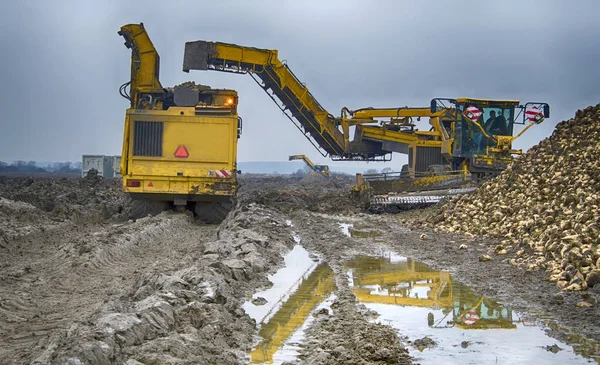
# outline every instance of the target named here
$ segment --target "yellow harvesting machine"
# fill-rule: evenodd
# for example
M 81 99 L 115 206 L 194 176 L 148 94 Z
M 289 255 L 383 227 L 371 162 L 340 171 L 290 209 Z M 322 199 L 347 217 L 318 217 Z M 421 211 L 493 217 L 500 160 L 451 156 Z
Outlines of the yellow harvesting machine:
M 352 189 L 355 195 L 367 200 L 370 209 L 376 211 L 401 209 L 437 203 L 446 196 L 473 192 L 477 184 L 486 178 L 497 175 L 504 170 L 516 155 L 522 154 L 522 150 L 513 149 L 512 142 L 532 126 L 540 123 L 549 116 L 549 106 L 545 103 L 528 103 L 523 105 L 517 100 L 501 100 L 461 98 L 457 99 L 433 99 L 429 108 L 407 108 L 385 109 L 368 108 L 354 111 L 345 110 L 343 114 L 358 122 L 372 121 L 378 118 L 388 118 L 379 129 L 367 125 L 362 129 L 363 137 L 385 141 L 389 148 L 408 155 L 408 164 L 399 172 L 363 175 L 358 173 L 356 186 Z M 429 130 L 418 130 L 420 118 L 428 118 Z M 515 125 L 526 125 L 518 134 L 514 135 Z
M 208 222 L 220 222 L 231 208 L 237 189 L 236 169 L 237 141 L 241 134 L 242 121 L 237 112 L 238 96 L 235 90 L 216 90 L 209 87 L 187 83 L 171 88 L 163 88 L 159 80 L 159 56 L 142 24 L 130 24 L 122 27 L 118 33 L 125 39 L 125 46 L 131 50 L 131 80 L 120 87 L 120 94 L 131 102 L 125 116 L 121 164 L 123 190 L 134 199 L 167 203 L 179 209 L 188 208 L 194 210 L 199 217 Z
M 371 183 L 380 180 L 382 176 L 358 176 L 359 183 L 353 190 L 359 196 L 380 194 L 395 191 L 404 191 L 408 184 L 412 190 L 428 190 L 436 186 L 464 185 L 472 176 L 478 179 L 501 172 L 512 159 L 512 155 L 522 153 L 512 148 L 512 142 L 533 125 L 540 123 L 549 116 L 549 106 L 545 103 L 527 103 L 523 105 L 517 100 L 500 100 L 465 98 L 453 99 L 433 99 L 429 106 L 417 108 L 406 107 L 392 108 L 366 108 L 354 110 L 343 107 L 340 117 L 335 117 L 322 106 L 290 69 L 287 64 L 279 59 L 277 50 L 255 48 L 226 43 L 201 41 L 186 42 L 184 56 L 183 71 L 206 70 L 249 74 L 272 99 L 321 154 L 334 160 L 355 161 L 389 161 L 394 152 L 408 155 L 409 163 L 404 172 L 382 177 L 386 181 L 397 177 L 395 189 L 389 190 L 389 181 L 382 185 L 380 189 L 374 189 Z M 419 130 L 414 122 L 422 118 L 429 119 L 429 127 L 425 130 Z M 528 124 L 517 136 L 513 136 L 514 124 Z M 437 195 L 426 197 L 427 202 L 440 201 Z M 461 190 L 444 193 L 449 194 L 465 192 Z M 354 135 L 351 141 L 351 128 Z
M 306 164 L 312 171 L 320 174 L 324 176 L 325 177 L 331 177 L 331 172 L 328 165 L 316 164 L 315 164 L 305 155 L 291 155 L 293 156 L 289 156 L 289 161 L 296 160 L 303 160 Z

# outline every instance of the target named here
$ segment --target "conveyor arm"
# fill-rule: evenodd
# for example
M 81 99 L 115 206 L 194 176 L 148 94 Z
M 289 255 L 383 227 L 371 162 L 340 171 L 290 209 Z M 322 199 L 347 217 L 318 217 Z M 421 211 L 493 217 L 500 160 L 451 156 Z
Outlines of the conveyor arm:
M 198 41 L 185 43 L 185 51 L 183 65 L 183 71 L 196 70 L 214 70 L 239 73 L 249 73 L 271 97 L 276 96 L 281 102 L 280 107 L 316 148 L 320 150 L 322 155 L 346 159 L 374 159 L 387 153 L 380 150 L 371 150 L 366 153 L 348 153 L 348 134 L 339 130 L 340 121 L 321 106 L 303 83 L 299 81 L 286 64 L 279 60 L 277 51 L 273 50 L 254 48 L 218 42 Z

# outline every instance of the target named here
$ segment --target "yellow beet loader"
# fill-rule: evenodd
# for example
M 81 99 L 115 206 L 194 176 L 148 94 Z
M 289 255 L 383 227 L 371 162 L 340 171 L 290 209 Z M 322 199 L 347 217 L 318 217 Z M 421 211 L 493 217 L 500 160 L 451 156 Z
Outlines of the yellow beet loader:
M 291 70 L 287 63 L 280 60 L 277 50 L 249 47 L 226 43 L 199 40 L 185 43 L 183 71 L 198 70 L 209 70 L 250 75 L 322 155 L 341 161 L 390 161 L 393 153 L 408 154 L 409 163 L 403 171 L 393 174 L 359 175 L 352 194 L 367 201 L 366 206 L 385 210 L 432 204 L 446 196 L 472 191 L 468 184 L 499 173 L 512 161 L 513 155 L 523 152 L 512 148 L 512 142 L 533 125 L 540 123 L 549 116 L 549 106 L 545 103 L 527 103 L 523 105 L 517 100 L 500 100 L 465 98 L 453 99 L 433 99 L 428 107 L 416 108 L 407 107 L 389 108 L 366 108 L 354 110 L 343 107 L 340 117 L 336 117 L 325 109 Z M 419 130 L 416 122 L 428 118 L 429 124 L 425 130 Z M 513 136 L 515 124 L 528 124 L 517 136 Z
M 408 155 L 408 164 L 399 172 L 375 174 L 358 174 L 356 184 L 353 188 L 353 194 L 363 200 L 372 212 L 394 211 L 434 204 L 449 196 L 474 192 L 479 183 L 502 172 L 513 159 L 513 155 L 519 155 L 523 152 L 512 148 L 512 142 L 532 126 L 540 123 L 549 116 L 549 106 L 545 103 L 528 103 L 523 105 L 517 100 L 500 100 L 461 98 L 457 99 L 433 99 L 429 108 L 397 108 L 393 109 L 369 108 L 352 111 L 344 109 L 342 117 L 360 124 L 380 118 L 387 118 L 379 129 L 367 125 L 362 128 L 363 138 L 386 141 L 388 148 Z M 428 119 L 427 130 L 419 130 L 423 123 L 417 124 L 423 117 Z M 522 130 L 514 137 L 515 125 L 525 125 Z

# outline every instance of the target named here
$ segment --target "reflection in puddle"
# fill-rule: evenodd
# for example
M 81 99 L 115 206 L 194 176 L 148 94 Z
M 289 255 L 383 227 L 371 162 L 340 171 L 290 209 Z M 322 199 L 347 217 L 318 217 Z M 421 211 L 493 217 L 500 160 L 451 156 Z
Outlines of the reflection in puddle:
M 352 224 L 353 223 L 339 223 L 339 227 L 343 234 L 349 237 L 354 238 L 372 238 L 382 236 L 383 232 L 379 230 L 370 227 Z
M 326 301 L 332 294 L 335 289 L 334 273 L 326 263 L 316 263 L 309 257 L 309 253 L 298 244 L 292 250 L 285 258 L 285 266 L 268 279 L 274 284 L 270 289 L 254 294 L 253 298 L 266 298 L 266 304 L 258 306 L 249 301 L 242 305 L 246 312 L 260 324 L 259 334 L 261 341 L 250 353 L 251 363 L 279 363 L 293 359 L 297 354 L 297 347 L 293 345 L 303 338 L 303 330 L 308 326 L 307 319 L 314 310 L 329 306 Z
M 300 354 L 301 349 L 300 344 L 304 339 L 305 334 L 304 333 L 305 329 L 309 327 L 314 320 L 314 316 L 309 316 L 300 327 L 299 325 L 296 330 L 273 355 L 273 364 L 282 364 L 286 362 L 294 362 Z M 328 298 L 319 304 L 312 312 L 317 313 L 322 309 L 329 309 L 336 298 L 337 298 L 335 294 L 330 294 Z
M 266 299 L 266 303 L 259 305 L 252 304 L 252 300 L 245 303 L 243 307 L 247 314 L 259 323 L 265 322 L 271 316 L 281 307 L 282 303 L 286 301 L 290 294 L 300 286 L 304 276 L 310 274 L 315 268 L 317 264 L 310 257 L 308 251 L 298 244 L 284 257 L 284 266 L 268 278 L 273 285 L 269 289 L 255 293 L 252 299 L 262 298 Z
M 448 272 L 434 271 L 426 265 L 409 259 L 396 263 L 384 257 L 357 257 L 347 262 L 348 276 L 357 299 L 380 314 L 377 321 L 394 327 L 413 341 L 427 337 L 435 341 L 436 345 L 423 350 L 409 344 L 410 354 L 423 364 L 478 364 L 487 363 L 510 364 L 553 364 L 558 363 L 582 364 L 593 362 L 580 356 L 581 352 L 548 336 L 536 321 L 529 321 L 521 315 L 493 300 L 476 294 L 468 287 L 452 279 Z M 547 349 L 556 344 L 563 350 L 555 353 Z
M 378 237 L 383 235 L 383 232 L 373 229 L 349 229 L 349 233 L 352 238 L 369 238 Z

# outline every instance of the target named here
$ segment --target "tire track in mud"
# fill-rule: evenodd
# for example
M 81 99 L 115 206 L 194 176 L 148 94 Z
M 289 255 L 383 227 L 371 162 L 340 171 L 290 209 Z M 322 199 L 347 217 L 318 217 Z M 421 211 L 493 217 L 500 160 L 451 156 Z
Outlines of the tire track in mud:
M 120 225 L 69 226 L 41 235 L 25 236 L 11 243 L 12 249 L 0 255 L 3 265 L 0 271 L 0 363 L 14 364 L 31 362 L 74 323 L 87 320 L 91 314 L 95 312 L 112 296 L 117 296 L 125 290 L 129 290 L 135 279 L 143 272 L 174 267 L 173 261 L 183 262 L 191 241 L 197 244 L 214 232 L 214 227 L 192 225 L 184 215 L 163 215 Z
M 259 205 L 250 203 L 236 208 L 203 245 L 189 245 L 172 260 L 173 267 L 157 267 L 138 276 L 127 291 L 114 295 L 98 310 L 88 315 L 87 321 L 74 324 L 65 336 L 54 342 L 39 360 L 44 364 L 85 363 L 103 364 L 126 363 L 162 364 L 203 363 L 234 364 L 245 363 L 256 329 L 255 324 L 242 308 L 244 301 L 259 287 L 268 285 L 267 275 L 283 263 L 283 256 L 294 244 L 293 236 L 282 215 Z

